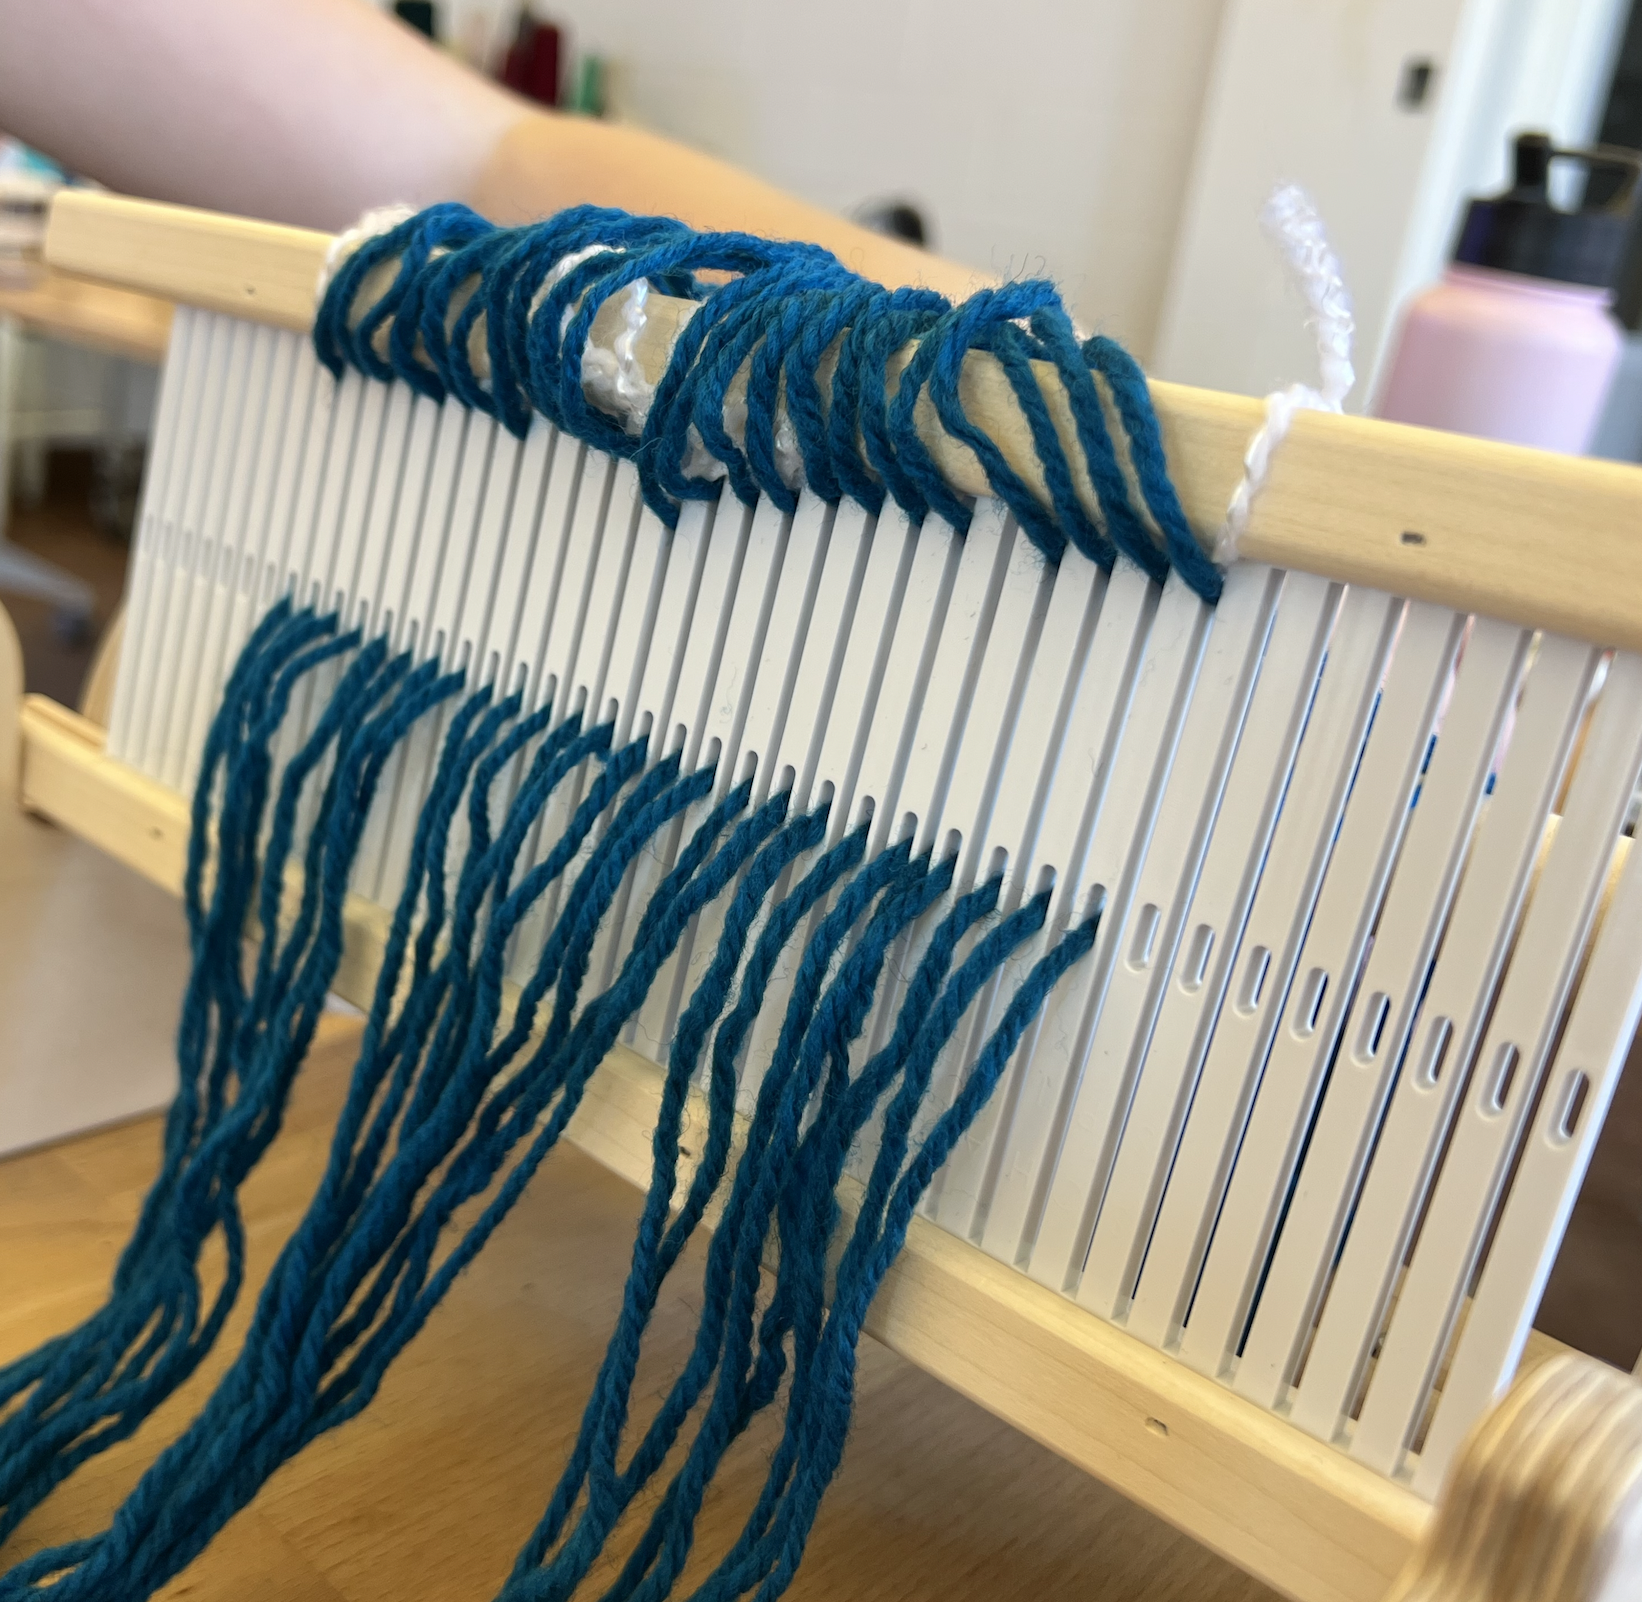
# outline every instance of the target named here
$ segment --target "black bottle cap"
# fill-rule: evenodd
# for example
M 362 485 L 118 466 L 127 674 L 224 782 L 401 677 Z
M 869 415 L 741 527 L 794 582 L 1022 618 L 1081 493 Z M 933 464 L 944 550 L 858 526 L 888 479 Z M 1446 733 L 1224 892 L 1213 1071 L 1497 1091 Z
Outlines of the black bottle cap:
M 394 10 L 399 19 L 432 40 L 438 41 L 437 15 L 433 0 L 396 0 Z
M 1491 268 L 1564 283 L 1612 288 L 1617 278 L 1629 239 L 1632 209 L 1642 174 L 1642 156 L 1629 150 L 1601 147 L 1590 150 L 1558 150 L 1545 134 L 1525 133 L 1516 138 L 1514 183 L 1504 194 L 1471 200 L 1453 256 L 1455 263 Z M 1566 211 L 1553 204 L 1547 188 L 1552 160 L 1578 161 L 1590 171 L 1616 175 L 1610 198 L 1597 205 L 1584 202 L 1578 210 Z

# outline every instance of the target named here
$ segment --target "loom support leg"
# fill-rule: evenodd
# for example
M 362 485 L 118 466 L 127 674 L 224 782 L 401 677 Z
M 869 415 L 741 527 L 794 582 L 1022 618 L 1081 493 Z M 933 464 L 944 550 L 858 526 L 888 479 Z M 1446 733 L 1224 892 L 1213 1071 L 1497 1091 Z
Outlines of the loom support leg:
M 20 773 L 21 751 L 20 717 L 24 686 L 24 669 L 20 642 L 14 625 L 4 605 L 0 602 L 0 804 L 10 804 L 17 798 Z

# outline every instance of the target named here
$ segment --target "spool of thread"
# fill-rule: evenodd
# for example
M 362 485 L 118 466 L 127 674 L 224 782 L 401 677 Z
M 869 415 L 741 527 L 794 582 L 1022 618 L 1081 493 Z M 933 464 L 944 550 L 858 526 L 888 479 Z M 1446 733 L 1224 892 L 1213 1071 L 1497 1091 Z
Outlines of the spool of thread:
M 520 13 L 514 42 L 507 52 L 502 71 L 502 83 L 516 92 L 547 106 L 559 105 L 562 38 L 560 29 L 551 23 L 539 23 L 527 13 Z

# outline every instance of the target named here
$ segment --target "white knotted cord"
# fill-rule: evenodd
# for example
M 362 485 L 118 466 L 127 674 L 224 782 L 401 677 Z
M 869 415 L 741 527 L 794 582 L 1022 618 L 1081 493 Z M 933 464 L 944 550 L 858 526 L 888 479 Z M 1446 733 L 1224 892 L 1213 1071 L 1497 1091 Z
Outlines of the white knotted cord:
M 1217 564 L 1224 566 L 1237 559 L 1239 542 L 1248 525 L 1252 504 L 1268 478 L 1273 454 L 1287 434 L 1297 413 L 1308 409 L 1338 412 L 1356 379 L 1351 355 L 1354 327 L 1351 302 L 1338 261 L 1328 241 L 1326 230 L 1309 197 L 1295 184 L 1278 187 L 1262 210 L 1261 223 L 1282 255 L 1292 280 L 1305 298 L 1316 337 L 1320 372 L 1320 388 L 1297 384 L 1267 396 L 1265 419 L 1244 453 L 1244 473 L 1232 497 L 1213 552 Z

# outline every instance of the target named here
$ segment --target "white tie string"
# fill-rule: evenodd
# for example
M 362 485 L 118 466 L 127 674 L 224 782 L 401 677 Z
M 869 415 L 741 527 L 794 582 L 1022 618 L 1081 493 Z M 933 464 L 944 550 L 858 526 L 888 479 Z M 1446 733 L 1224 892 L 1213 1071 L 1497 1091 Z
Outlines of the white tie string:
M 1215 544 L 1214 559 L 1224 567 L 1237 558 L 1239 543 L 1248 523 L 1253 503 L 1268 478 L 1273 454 L 1287 434 L 1296 415 L 1303 410 L 1339 411 L 1356 378 L 1351 355 L 1354 327 L 1351 302 L 1338 260 L 1328 242 L 1326 230 L 1309 197 L 1295 184 L 1278 187 L 1262 210 L 1261 223 L 1280 251 L 1292 279 L 1306 300 L 1316 337 L 1320 372 L 1320 388 L 1297 384 L 1267 396 L 1264 422 L 1251 440 L 1244 455 L 1244 472 L 1233 494 Z

